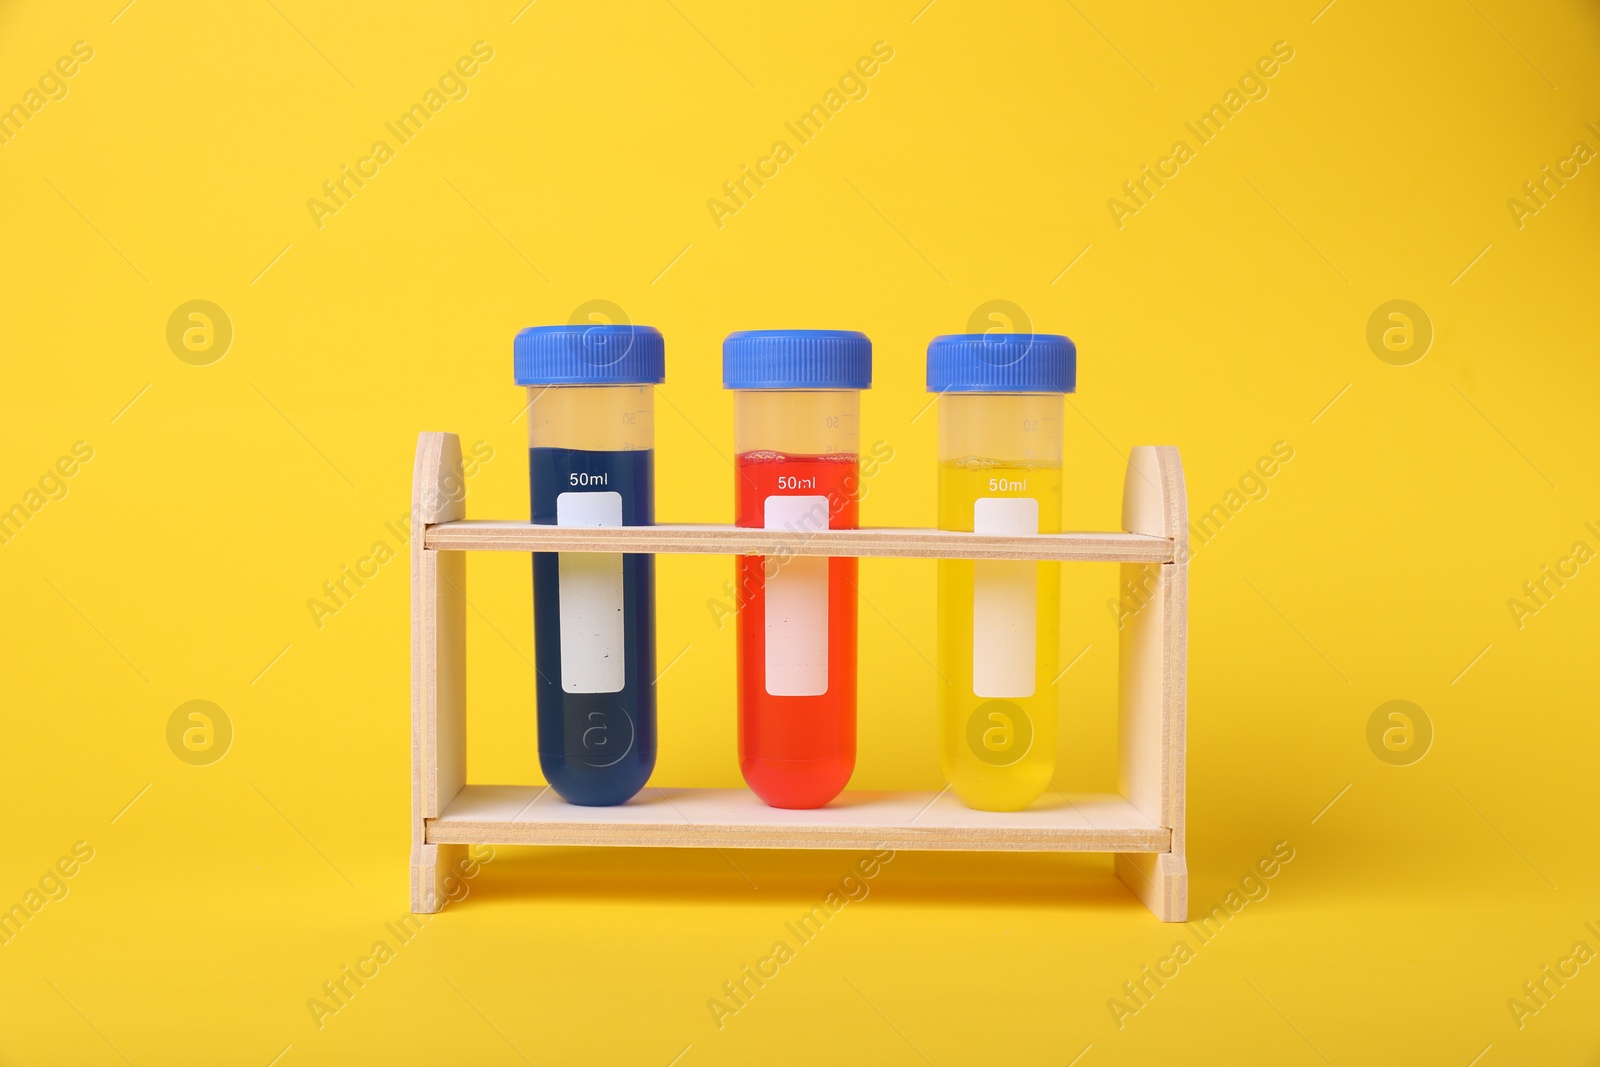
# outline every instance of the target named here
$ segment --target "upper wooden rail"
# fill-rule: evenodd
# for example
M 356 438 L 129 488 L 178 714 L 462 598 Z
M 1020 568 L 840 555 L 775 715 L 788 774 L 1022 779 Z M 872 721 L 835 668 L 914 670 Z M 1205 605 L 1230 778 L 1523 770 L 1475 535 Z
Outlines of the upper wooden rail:
M 464 520 L 426 526 L 423 537 L 423 548 L 444 551 L 464 550 L 817 556 L 1096 561 L 1139 563 L 1169 563 L 1175 561 L 1175 542 L 1172 538 L 1120 532 L 1074 532 L 1026 536 L 1001 536 L 929 529 L 866 528 L 857 530 L 790 531 L 743 528 L 725 525 L 663 525 L 632 527 L 562 527 L 505 521 Z

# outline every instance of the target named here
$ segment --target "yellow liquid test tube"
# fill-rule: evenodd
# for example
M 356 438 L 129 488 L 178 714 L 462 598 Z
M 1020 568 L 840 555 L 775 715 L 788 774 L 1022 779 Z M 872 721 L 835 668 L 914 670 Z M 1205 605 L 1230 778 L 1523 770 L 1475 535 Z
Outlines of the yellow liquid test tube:
M 938 567 L 939 748 L 943 773 L 961 802 L 978 810 L 1011 811 L 1027 808 L 1049 788 L 1055 769 L 1060 591 L 1060 564 L 1009 560 L 941 560 Z M 1060 532 L 1062 496 L 1061 396 L 1075 385 L 1075 348 L 1064 336 L 1007 334 L 942 336 L 929 346 L 929 389 L 939 392 L 939 525 L 941 529 L 996 534 L 1040 534 Z

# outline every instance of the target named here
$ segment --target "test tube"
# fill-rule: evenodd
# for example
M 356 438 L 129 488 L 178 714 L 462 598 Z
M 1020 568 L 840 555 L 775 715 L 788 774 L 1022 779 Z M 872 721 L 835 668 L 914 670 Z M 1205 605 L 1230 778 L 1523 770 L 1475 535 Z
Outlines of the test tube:
M 616 805 L 634 796 L 650 778 L 656 756 L 654 556 L 649 554 L 532 553 L 539 761 L 548 784 L 566 801 L 582 805 Z M 527 328 L 514 338 L 516 383 L 528 387 L 529 480 L 532 523 L 581 527 L 653 525 L 654 519 L 653 385 L 664 379 L 664 342 L 652 327 L 625 325 L 572 325 Z
M 738 737 L 741 770 L 748 785 L 767 805 L 784 808 L 817 808 L 836 798 L 853 773 L 856 741 L 857 649 L 857 559 L 798 555 L 789 550 L 781 555 L 740 557 L 736 560 Z M 790 532 L 796 549 L 816 530 L 857 528 L 859 487 L 859 391 L 871 385 L 871 341 L 858 331 L 744 331 L 728 336 L 723 345 L 723 386 L 735 390 L 736 520 L 738 526 Z
M 1054 770 L 1057 729 L 1057 680 L 1060 564 L 1002 560 L 941 560 L 938 566 L 938 641 L 941 766 L 956 795 L 970 808 L 1009 812 L 1027 807 L 1049 786 Z M 1059 335 L 994 333 L 940 336 L 928 345 L 927 390 L 937 393 L 940 529 L 995 534 L 1059 533 L 1062 489 L 1062 395 L 1075 391 L 1076 348 L 1068 338 Z

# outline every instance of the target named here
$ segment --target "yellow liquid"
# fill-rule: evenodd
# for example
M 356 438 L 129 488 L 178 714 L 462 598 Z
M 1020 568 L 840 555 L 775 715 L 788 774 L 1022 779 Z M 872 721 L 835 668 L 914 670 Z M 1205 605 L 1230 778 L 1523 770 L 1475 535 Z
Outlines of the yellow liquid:
M 938 572 L 938 662 L 942 680 L 940 704 L 941 765 L 946 778 L 965 805 L 979 810 L 1012 811 L 1027 807 L 1049 787 L 1054 770 L 1057 729 L 1056 677 L 1058 653 L 1060 564 L 1017 561 L 941 560 Z M 939 522 L 941 529 L 973 531 L 976 503 L 987 498 L 1032 498 L 1038 502 L 1038 533 L 1057 533 L 1060 529 L 1062 479 L 1060 466 L 970 458 L 940 463 Z M 981 649 L 991 652 L 979 666 L 978 677 L 988 696 L 974 692 L 975 609 L 982 627 Z M 1032 685 L 1026 676 L 1027 642 L 1032 642 Z M 1034 610 L 1031 621 L 1026 611 L 1030 588 Z

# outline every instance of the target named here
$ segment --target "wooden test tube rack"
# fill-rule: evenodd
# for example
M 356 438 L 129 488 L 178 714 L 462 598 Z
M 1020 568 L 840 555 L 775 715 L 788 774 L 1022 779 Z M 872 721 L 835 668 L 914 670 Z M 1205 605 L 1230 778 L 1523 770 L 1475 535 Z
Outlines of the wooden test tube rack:
M 1114 853 L 1117 874 L 1161 921 L 1186 921 L 1185 760 L 1187 625 L 1187 509 L 1179 452 L 1171 446 L 1133 448 L 1124 485 L 1122 532 L 1000 536 L 922 529 L 867 529 L 799 534 L 715 525 L 577 528 L 465 519 L 461 450 L 457 434 L 422 433 L 419 440 L 413 484 L 412 595 L 412 801 L 411 900 L 413 913 L 436 913 L 446 900 L 446 882 L 471 844 L 850 849 Z M 820 810 L 770 809 L 747 789 L 646 789 L 629 803 L 613 807 L 570 806 L 543 787 L 469 784 L 466 779 L 465 714 L 465 556 L 466 551 L 745 554 L 1119 562 L 1123 578 L 1146 592 L 1147 606 L 1127 620 L 1120 634 L 1119 697 L 1120 793 L 1048 795 L 1023 812 L 995 813 L 969 810 L 950 793 L 847 793 Z

